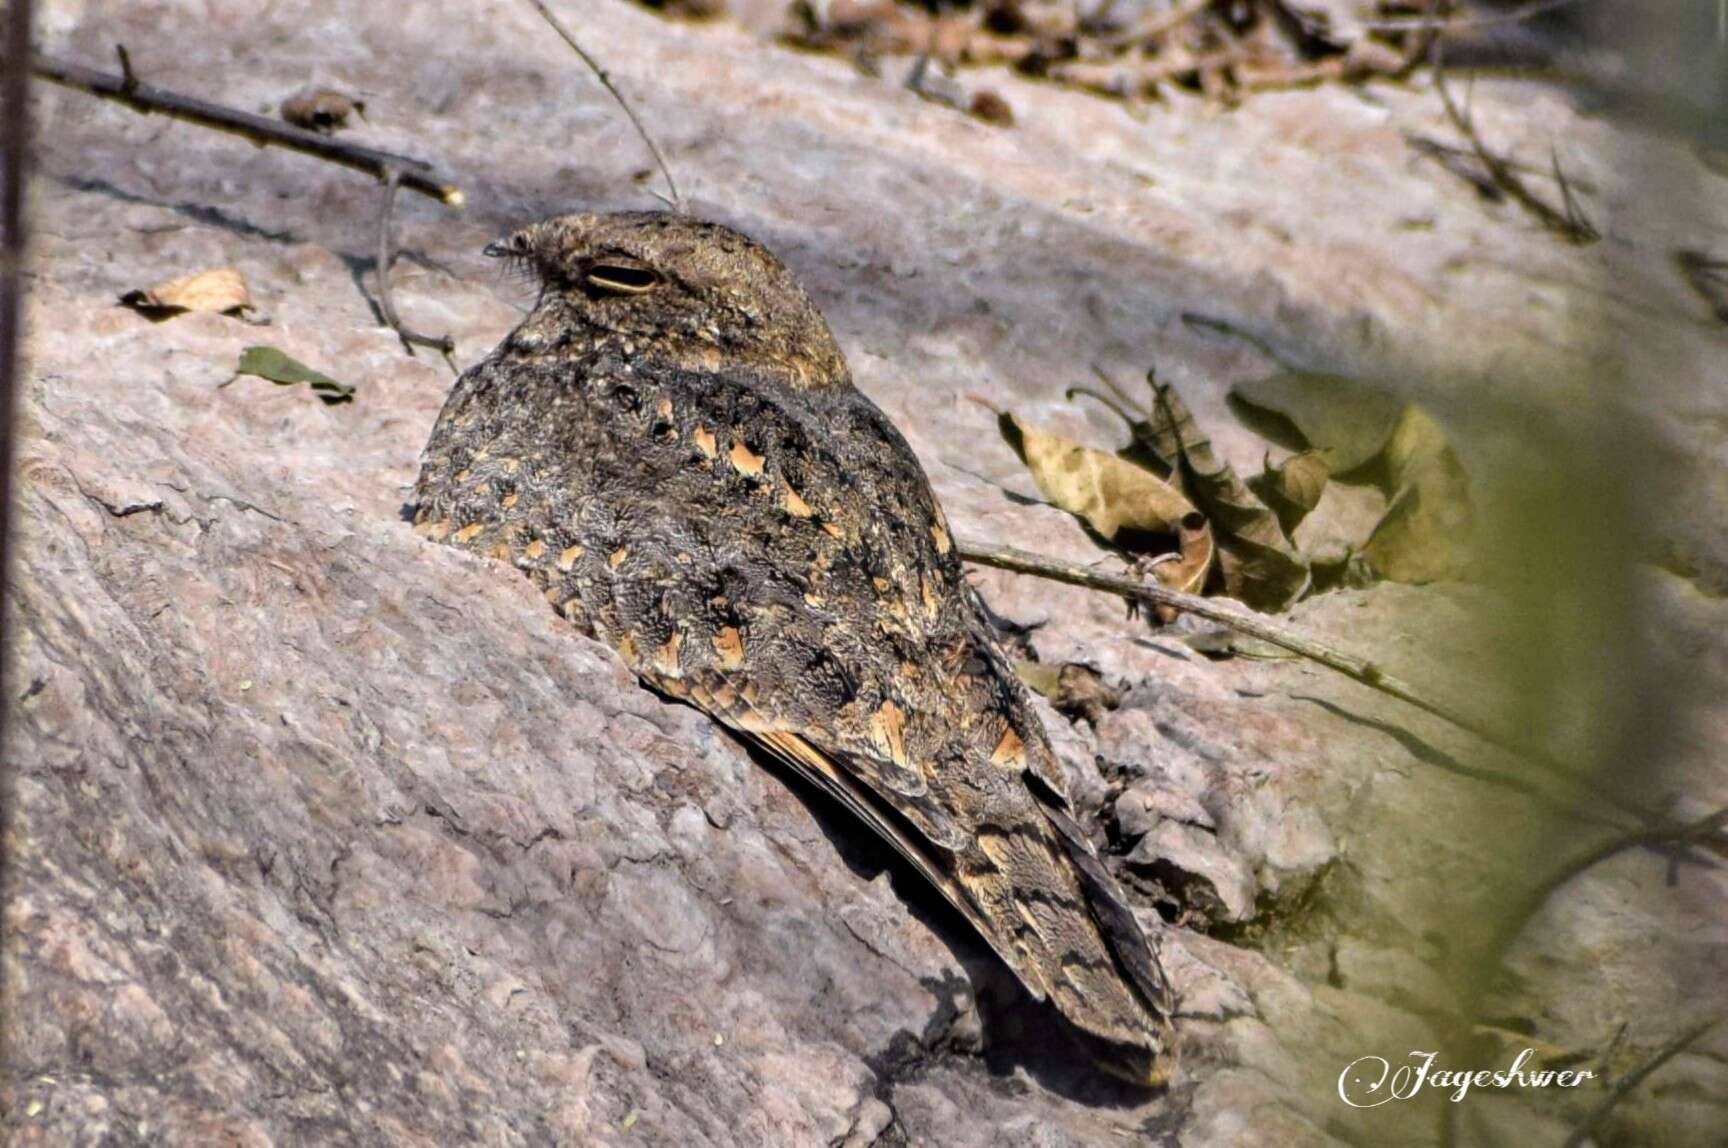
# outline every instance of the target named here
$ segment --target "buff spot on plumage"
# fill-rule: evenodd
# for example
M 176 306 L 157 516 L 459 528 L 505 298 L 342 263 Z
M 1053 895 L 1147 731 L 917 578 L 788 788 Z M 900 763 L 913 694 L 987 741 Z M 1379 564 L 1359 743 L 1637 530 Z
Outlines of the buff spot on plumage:
M 735 440 L 728 453 L 728 459 L 731 464 L 740 474 L 752 477 L 762 475 L 765 460 L 764 456 L 754 453 L 740 440 Z
M 673 678 L 681 677 L 681 668 L 679 658 L 683 635 L 678 631 L 674 631 L 669 639 L 656 650 L 653 660 L 653 667 L 663 676 Z
M 906 713 L 890 698 L 883 702 L 869 721 L 870 736 L 878 751 L 897 764 L 904 765 L 908 763 L 904 742 Z
M 743 664 L 744 648 L 740 632 L 735 626 L 724 626 L 714 635 L 713 643 L 722 668 L 733 669 Z

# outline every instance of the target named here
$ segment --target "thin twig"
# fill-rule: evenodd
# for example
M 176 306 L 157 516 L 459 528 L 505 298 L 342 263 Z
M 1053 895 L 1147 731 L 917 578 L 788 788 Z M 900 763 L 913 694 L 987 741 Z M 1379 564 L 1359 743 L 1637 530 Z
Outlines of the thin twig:
M 390 291 L 390 277 L 394 256 L 392 233 L 393 207 L 401 174 L 392 168 L 383 177 L 384 184 L 377 239 L 377 289 L 379 309 L 383 319 L 395 332 L 411 356 L 415 345 L 427 347 L 440 353 L 451 370 L 455 372 L 454 354 L 455 346 L 451 335 L 429 336 L 403 324 L 394 307 Z
M 1494 185 L 1516 201 L 1540 222 L 1569 241 L 1582 244 L 1596 241 L 1601 235 L 1570 201 L 1566 211 L 1558 210 L 1534 193 L 1507 161 L 1496 155 L 1485 145 L 1476 129 L 1471 115 L 1458 107 L 1445 83 L 1441 37 L 1433 41 L 1431 56 L 1434 83 L 1448 117 L 1455 129 L 1463 135 Z M 1560 177 L 1563 193 L 1567 194 L 1564 179 Z M 1559 171 L 1557 160 L 1555 167 L 1557 176 Z
M 1658 1050 L 1640 1066 L 1617 1081 L 1608 1095 L 1593 1109 L 1564 1142 L 1563 1148 L 1579 1148 L 1590 1139 L 1595 1129 L 1620 1101 L 1663 1065 L 1708 1033 L 1726 1018 L 1717 1016 L 1699 1022 L 1684 1031 Z
M 650 152 L 668 187 L 669 196 L 657 196 L 675 211 L 683 212 L 683 201 L 668 164 L 656 142 L 604 68 L 574 37 L 556 17 L 542 0 L 526 0 L 580 58 L 623 111 Z
M 1413 131 L 1404 133 L 1405 141 L 1416 151 L 1432 158 L 1485 192 L 1497 197 L 1502 193 L 1484 176 L 1465 168 L 1463 162 L 1455 165 L 1454 161 L 1474 162 L 1476 157 L 1473 148 L 1457 146 Z M 1507 159 L 1507 166 L 1524 175 L 1546 179 L 1557 179 L 1572 188 L 1587 194 L 1595 194 L 1598 189 L 1593 182 L 1558 173 L 1553 167 L 1546 168 Z
M 1543 0 L 1524 8 L 1509 12 L 1450 18 L 1430 24 L 1426 16 L 1394 17 L 1362 20 L 1356 25 L 1366 31 L 1377 32 L 1422 31 L 1430 27 L 1441 33 L 1525 22 L 1545 14 L 1579 3 L 1581 0 Z M 1298 20 L 1306 26 L 1309 22 L 1298 14 Z
M 1129 600 L 1173 607 L 1180 611 L 1225 624 L 1240 633 L 1260 639 L 1312 661 L 1450 723 L 1490 745 L 1528 761 L 1573 787 L 1580 794 L 1599 800 L 1648 824 L 1650 832 L 1671 840 L 1682 829 L 1660 814 L 1606 791 L 1587 776 L 1541 750 L 1441 702 L 1429 698 L 1408 683 L 1387 673 L 1377 663 L 1342 651 L 1272 622 L 1243 608 L 1176 590 L 1156 582 L 1102 573 L 1026 551 L 969 540 L 956 541 L 957 552 L 965 561 L 1110 593 Z M 1702 840 L 1685 839 L 1721 857 L 1728 857 L 1728 845 L 1713 833 Z
M 1628 1022 L 1623 1019 L 1617 1027 L 1613 1036 L 1598 1058 L 1597 1067 L 1602 1087 L 1607 1088 L 1611 1087 L 1609 1076 L 1609 1068 L 1628 1031 Z
M 1728 823 L 1728 808 L 1690 823 L 1651 825 L 1607 839 L 1558 867 L 1522 895 L 1518 902 L 1502 921 L 1487 951 L 1486 966 L 1497 968 L 1512 944 L 1528 923 L 1556 892 L 1582 873 L 1622 853 L 1641 848 L 1667 848 L 1674 850 L 1707 843 Z
M 1137 412 L 1125 409 L 1111 396 L 1084 385 L 1076 385 L 1068 388 L 1064 393 L 1065 400 L 1072 402 L 1076 396 L 1089 397 L 1115 414 L 1131 427 L 1136 421 L 1144 421 L 1145 416 Z
M 388 172 L 397 171 L 401 185 L 451 206 L 462 205 L 463 191 L 443 178 L 426 161 L 344 141 L 261 116 L 175 93 L 139 81 L 123 57 L 123 74 L 117 75 L 39 54 L 31 64 L 32 73 L 51 82 L 122 104 L 142 114 L 159 114 L 237 135 L 261 146 L 278 146 L 369 174 L 383 180 Z
M 1181 592 L 1159 583 L 1103 573 L 1030 552 L 963 539 L 956 544 L 962 560 L 1110 593 L 1126 599 L 1167 606 L 1226 625 L 1238 632 L 1268 642 L 1399 699 L 1455 725 L 1500 748 L 1519 753 L 1525 752 L 1506 736 L 1444 704 L 1427 699 L 1407 683 L 1386 673 L 1376 663 L 1332 648 L 1239 607 L 1225 605 L 1222 601 Z

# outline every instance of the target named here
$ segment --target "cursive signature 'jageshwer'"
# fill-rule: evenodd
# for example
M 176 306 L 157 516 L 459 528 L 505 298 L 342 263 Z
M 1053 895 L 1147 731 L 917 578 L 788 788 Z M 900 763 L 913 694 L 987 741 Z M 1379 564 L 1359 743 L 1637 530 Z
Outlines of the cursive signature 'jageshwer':
M 1412 1099 L 1425 1087 L 1451 1090 L 1450 1101 L 1461 1102 L 1472 1088 L 1498 1088 L 1575 1087 L 1597 1076 L 1594 1071 L 1577 1069 L 1526 1069 L 1526 1064 L 1536 1053 L 1527 1047 L 1507 1069 L 1454 1070 L 1434 1067 L 1438 1053 L 1414 1050 L 1408 1054 L 1409 1063 L 1395 1066 L 1384 1057 L 1372 1055 L 1361 1057 L 1347 1065 L 1338 1078 L 1338 1094 L 1346 1104 L 1359 1108 L 1376 1107 L 1391 1101 Z

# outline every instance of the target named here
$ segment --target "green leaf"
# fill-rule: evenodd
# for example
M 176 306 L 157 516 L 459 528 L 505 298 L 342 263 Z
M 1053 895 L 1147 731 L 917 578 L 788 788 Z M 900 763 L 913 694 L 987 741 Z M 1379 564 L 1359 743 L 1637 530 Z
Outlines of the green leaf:
M 255 345 L 243 349 L 236 371 L 237 375 L 249 375 L 262 378 L 280 385 L 307 384 L 322 401 L 331 405 L 351 401 L 356 387 L 338 381 L 302 363 L 274 346 Z

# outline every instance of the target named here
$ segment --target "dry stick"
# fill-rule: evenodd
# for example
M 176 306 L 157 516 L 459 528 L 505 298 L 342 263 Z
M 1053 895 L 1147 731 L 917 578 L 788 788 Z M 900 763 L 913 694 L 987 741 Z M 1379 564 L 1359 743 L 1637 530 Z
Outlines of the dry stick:
M 122 55 L 122 74 L 116 75 L 43 55 L 35 56 L 30 70 L 40 78 L 122 104 L 142 114 L 159 114 L 237 135 L 261 146 L 280 146 L 383 179 L 395 171 L 402 186 L 451 206 L 461 206 L 464 194 L 458 187 L 439 176 L 431 164 L 418 159 L 333 138 L 266 117 L 233 109 L 142 83 L 132 73 L 129 60 Z
M 668 187 L 669 196 L 655 195 L 679 213 L 684 210 L 681 197 L 668 165 L 657 144 L 622 93 L 615 85 L 607 72 L 591 54 L 587 52 L 541 0 L 526 0 L 580 58 L 623 111 L 650 152 Z
M 1412 131 L 1404 133 L 1404 139 L 1411 147 L 1443 164 L 1449 159 L 1475 160 L 1474 149 L 1454 145 Z M 1552 167 L 1547 168 L 1506 159 L 1507 166 L 1523 175 L 1556 180 L 1570 188 L 1589 194 L 1597 193 L 1598 187 L 1593 182 L 1563 175 Z M 1473 182 L 1480 177 L 1473 174 L 1468 177 Z M 1494 193 L 1498 195 L 1498 188 L 1491 188 Z
M 1256 614 L 1153 582 L 1101 573 L 1031 552 L 961 539 L 955 544 L 960 557 L 966 561 L 1110 593 L 1129 600 L 1163 605 L 1228 625 L 1233 629 L 1295 653 L 1448 722 L 1495 747 L 1529 761 L 1582 792 L 1648 824 L 1664 840 L 1676 839 L 1681 829 L 1657 813 L 1603 791 L 1572 767 L 1443 703 L 1429 699 L 1370 660 L 1351 655 L 1270 622 Z M 1728 857 L 1728 847 L 1713 834 L 1696 843 L 1723 857 Z
M 379 225 L 377 253 L 377 286 L 379 310 L 386 323 L 395 331 L 408 353 L 412 354 L 414 345 L 426 346 L 440 353 L 451 370 L 455 371 L 454 355 L 455 345 L 451 335 L 428 336 L 404 324 L 395 310 L 390 293 L 390 275 L 394 257 L 392 237 L 392 214 L 397 189 L 401 179 L 401 172 L 391 168 L 383 177 L 384 186 Z
M 1621 1100 L 1658 1069 L 1721 1023 L 1726 1018 L 1718 1016 L 1699 1022 L 1683 1032 L 1661 1048 L 1640 1066 L 1617 1081 L 1610 1092 L 1572 1133 L 1564 1143 L 1563 1148 L 1579 1148 L 1589 1140 L 1594 1130 Z
M 1526 756 L 1589 792 L 1585 782 L 1564 766 L 1443 705 L 1429 701 L 1370 661 L 1348 655 L 1244 612 L 1158 584 L 1101 574 L 1039 555 L 962 539 L 955 544 L 960 557 L 967 561 L 1112 593 L 1129 599 L 1171 606 L 1220 622 L 1316 662 L 1446 720 L 1495 746 Z M 1609 840 L 1549 877 L 1530 894 L 1502 928 L 1489 952 L 1495 968 L 1513 939 L 1549 895 L 1577 874 L 1619 852 L 1638 847 L 1671 844 L 1684 848 L 1699 844 L 1721 855 L 1724 851 L 1716 837 L 1727 814 L 1728 810 L 1684 827 L 1661 822 Z M 1439 1125 L 1441 1143 L 1453 1143 L 1453 1106 L 1445 1106 Z M 1654 815 L 1608 797 L 1608 802 L 1644 820 L 1662 821 Z M 1585 1126 L 1586 1130 L 1612 1106 L 1604 1104 Z M 1621 1095 L 1639 1081 L 1622 1081 Z
M 1572 243 L 1594 242 L 1601 236 L 1587 218 L 1558 210 L 1536 195 L 1506 161 L 1492 153 L 1481 139 L 1470 116 L 1460 109 L 1453 100 L 1444 78 L 1442 39 L 1437 36 L 1432 43 L 1431 62 L 1435 86 L 1451 124 L 1463 135 L 1494 184 L 1522 206 L 1544 225 Z
M 1678 848 L 1707 843 L 1728 821 L 1728 808 L 1693 822 L 1679 825 L 1653 825 L 1607 839 L 1557 868 L 1524 894 L 1502 922 L 1486 952 L 1485 967 L 1498 968 L 1512 944 L 1528 923 L 1555 893 L 1580 874 L 1622 853 L 1639 848 L 1670 846 Z
M 1167 606 L 1230 626 L 1234 630 L 1283 648 L 1439 717 L 1496 746 L 1517 753 L 1526 752 L 1508 738 L 1441 703 L 1428 700 L 1403 681 L 1389 675 L 1371 661 L 1338 651 L 1243 610 L 1223 605 L 1219 600 L 1183 593 L 1160 584 L 1095 571 L 1030 552 L 963 539 L 956 544 L 962 560 L 1105 592 L 1128 599 Z

